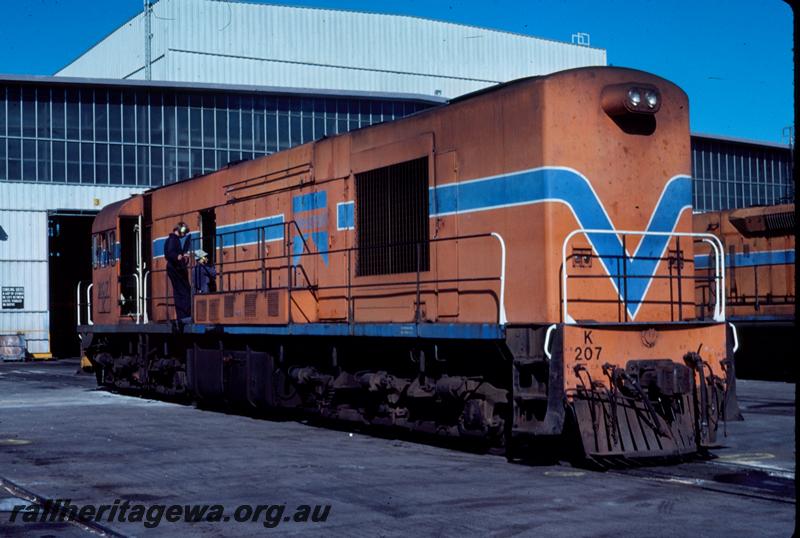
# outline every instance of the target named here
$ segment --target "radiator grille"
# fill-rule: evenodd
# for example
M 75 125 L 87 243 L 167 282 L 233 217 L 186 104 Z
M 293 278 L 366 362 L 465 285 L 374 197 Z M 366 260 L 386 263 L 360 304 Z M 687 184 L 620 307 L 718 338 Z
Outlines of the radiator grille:
M 357 274 L 363 276 L 416 272 L 418 268 L 422 271 L 429 270 L 429 256 L 428 157 L 422 158 L 356 174 L 357 243 L 358 247 Z
M 246 318 L 256 318 L 256 309 L 258 293 L 250 293 L 245 295 L 244 308 L 244 314 Z
M 783 212 L 779 213 L 769 213 L 765 215 L 765 223 L 767 231 L 777 234 L 791 234 L 795 227 L 795 216 L 794 212 Z
M 209 305 L 208 319 L 211 321 L 219 321 L 219 298 L 209 300 Z
M 196 302 L 196 309 L 195 316 L 197 321 L 206 321 L 208 312 L 207 304 L 207 300 L 203 299 Z
M 224 317 L 229 318 L 234 316 L 235 295 L 226 295 L 224 298 Z
M 267 315 L 270 317 L 277 317 L 279 314 L 279 298 L 277 292 L 267 292 Z

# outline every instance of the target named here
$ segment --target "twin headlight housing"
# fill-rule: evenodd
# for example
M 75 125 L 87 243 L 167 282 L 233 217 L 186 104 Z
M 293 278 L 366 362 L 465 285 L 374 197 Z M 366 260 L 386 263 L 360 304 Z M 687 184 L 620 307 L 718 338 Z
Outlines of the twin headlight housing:
M 660 95 L 656 89 L 640 88 L 634 87 L 629 89 L 627 94 L 629 103 L 631 109 L 642 110 L 646 107 L 646 109 L 652 110 L 660 106 Z
M 609 85 L 603 89 L 601 99 L 603 109 L 612 117 L 627 114 L 655 114 L 661 107 L 662 98 L 658 89 L 654 86 L 647 84 L 631 83 Z

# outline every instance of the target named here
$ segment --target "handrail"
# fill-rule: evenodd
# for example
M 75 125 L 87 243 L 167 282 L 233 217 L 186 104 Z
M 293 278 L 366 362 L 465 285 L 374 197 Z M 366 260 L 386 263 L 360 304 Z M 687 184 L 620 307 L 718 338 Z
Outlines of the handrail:
M 92 320 L 91 313 L 92 305 L 91 294 L 91 290 L 93 286 L 93 283 L 90 283 L 86 290 L 86 297 L 87 301 L 86 303 L 87 315 L 86 317 L 87 321 L 87 325 L 92 325 L 94 324 Z
M 136 319 L 135 323 L 138 324 L 140 323 L 141 307 L 141 297 L 139 296 L 140 284 L 141 284 L 140 279 L 138 273 L 133 273 L 132 276 L 134 277 L 136 284 L 136 298 L 135 302 L 136 308 Z
M 505 325 L 507 322 L 504 299 L 505 291 L 505 281 L 506 259 L 506 248 L 504 240 L 500 234 L 496 232 L 491 232 L 491 235 L 499 241 L 501 248 L 501 265 L 500 284 L 499 317 L 499 325 Z
M 730 325 L 732 332 L 734 343 L 733 341 L 732 352 L 734 353 L 738 350 L 739 346 L 738 336 L 736 326 L 735 328 L 734 324 L 729 322 L 728 325 Z
M 588 229 L 578 228 L 567 234 L 562 244 L 562 269 L 561 273 L 562 285 L 562 313 L 565 324 L 576 324 L 575 320 L 570 316 L 568 308 L 567 271 L 567 247 L 569 242 L 574 236 L 581 234 L 587 236 L 594 251 L 594 247 L 588 237 L 591 234 L 601 234 L 621 236 L 632 235 L 644 236 L 681 237 L 689 237 L 701 240 L 711 245 L 715 254 L 716 270 L 715 274 L 717 297 L 713 319 L 719 322 L 725 322 L 725 299 L 720 297 L 719 291 L 725 289 L 724 249 L 720 240 L 716 236 L 706 233 L 680 232 L 657 232 L 645 231 Z M 642 276 L 630 276 L 626 274 L 623 277 L 627 286 L 627 278 L 646 278 Z M 630 259 L 627 250 L 622 253 L 626 258 Z M 623 269 L 627 269 L 628 262 L 623 263 Z M 627 293 L 617 290 L 625 297 Z M 633 259 L 638 259 L 634 254 Z
M 348 303 L 347 318 L 353 320 L 352 304 L 361 296 L 353 295 L 353 290 L 380 287 L 396 287 L 413 286 L 415 290 L 408 293 L 431 293 L 430 289 L 423 291 L 422 286 L 462 282 L 478 282 L 499 281 L 499 290 L 495 296 L 498 323 L 504 325 L 508 323 L 505 301 L 507 262 L 507 248 L 502 235 L 496 232 L 430 239 L 422 242 L 411 242 L 376 245 L 366 247 L 352 246 L 333 249 L 323 248 L 313 252 L 303 235 L 299 233 L 304 249 L 298 256 L 315 256 L 345 254 L 352 260 L 352 253 L 369 249 L 383 249 L 397 246 L 488 238 L 494 238 L 500 245 L 500 259 L 499 276 L 470 276 L 451 279 L 423 279 L 403 278 L 399 280 L 379 283 L 370 282 L 353 284 L 351 280 L 356 270 L 355 264 L 348 263 L 347 275 L 342 283 L 319 286 L 311 281 L 304 264 L 292 262 L 290 229 L 300 229 L 294 220 L 280 223 L 257 226 L 216 234 L 220 259 L 216 262 L 217 270 L 218 293 L 229 291 L 256 291 L 264 289 L 287 289 L 290 293 L 297 288 L 294 272 L 299 272 L 305 280 L 309 290 L 317 297 L 318 291 L 346 290 L 342 296 Z M 238 248 L 237 236 L 230 245 L 221 239 L 225 236 L 266 229 L 284 225 L 283 252 L 267 255 L 261 244 L 265 242 L 265 234 L 258 233 L 259 248 L 252 249 L 257 253 L 244 259 L 223 260 L 222 253 L 225 248 Z M 285 285 L 271 286 L 271 275 L 286 271 L 289 277 Z M 268 272 L 268 278 L 254 279 L 251 284 L 244 285 L 247 275 Z M 151 269 L 152 273 L 164 272 L 164 269 Z M 150 297 L 149 299 L 171 299 L 166 297 Z M 263 262 L 281 262 L 266 266 Z M 493 288 L 487 287 L 486 291 L 494 293 Z
M 557 324 L 551 324 L 547 329 L 545 334 L 545 338 L 543 348 L 544 353 L 549 361 L 552 359 L 552 354 L 550 350 L 550 341 L 552 332 L 557 328 Z
M 77 285 L 76 294 L 76 318 L 77 322 L 76 325 L 81 325 L 81 320 L 80 309 L 81 305 L 80 296 L 80 290 L 82 282 L 78 281 Z
M 143 293 L 142 301 L 143 323 L 146 324 L 149 322 L 148 311 L 147 313 L 148 307 L 147 284 L 147 279 L 150 274 L 150 269 L 144 272 L 142 285 Z

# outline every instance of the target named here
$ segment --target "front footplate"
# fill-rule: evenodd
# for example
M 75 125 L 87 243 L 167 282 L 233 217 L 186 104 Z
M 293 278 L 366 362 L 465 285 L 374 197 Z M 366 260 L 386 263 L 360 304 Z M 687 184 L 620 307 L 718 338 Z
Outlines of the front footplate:
M 689 368 L 668 360 L 630 361 L 624 369 L 608 363 L 604 365 L 606 380 L 594 380 L 584 365 L 575 365 L 576 373 L 584 381 L 573 393 L 572 403 L 585 454 L 592 456 L 650 457 L 688 454 L 697 451 Z
M 676 324 L 648 326 L 612 325 L 564 326 L 564 386 L 568 403 L 581 439 L 585 455 L 590 458 L 623 457 L 627 458 L 680 456 L 695 453 L 716 444 L 726 418 L 731 416 L 735 402 L 735 386 L 724 324 Z

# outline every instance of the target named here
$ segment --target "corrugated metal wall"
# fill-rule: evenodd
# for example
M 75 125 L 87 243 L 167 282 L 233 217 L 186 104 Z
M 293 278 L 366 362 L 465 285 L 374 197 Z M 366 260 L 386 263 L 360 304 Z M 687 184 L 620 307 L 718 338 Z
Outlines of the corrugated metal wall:
M 0 308 L 0 334 L 15 334 L 19 332 L 25 333 L 30 353 L 44 353 L 49 350 L 48 341 L 49 320 L 48 315 L 47 211 L 19 211 L 0 209 L 0 288 L 22 287 L 24 291 L 24 307 L 20 309 L 12 309 Z
M 500 82 L 575 67 L 606 64 L 606 50 L 480 28 L 405 16 L 205 0 L 162 0 L 154 6 L 152 59 L 154 79 L 194 82 L 267 85 L 350 90 L 407 92 L 431 94 L 440 89 L 442 96 L 452 97 Z M 63 76 L 143 78 L 143 32 L 143 17 L 139 15 L 59 72 Z
M 49 353 L 48 224 L 48 209 L 81 210 L 99 210 L 102 206 L 127 197 L 141 190 L 128 188 L 0 182 L 0 288 L 22 287 L 24 291 L 24 304 L 22 309 L 0 308 L 0 334 L 24 333 L 28 342 L 28 352 L 33 353 Z

